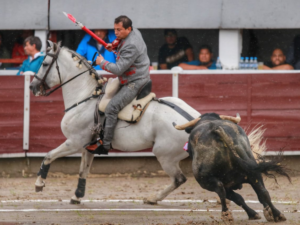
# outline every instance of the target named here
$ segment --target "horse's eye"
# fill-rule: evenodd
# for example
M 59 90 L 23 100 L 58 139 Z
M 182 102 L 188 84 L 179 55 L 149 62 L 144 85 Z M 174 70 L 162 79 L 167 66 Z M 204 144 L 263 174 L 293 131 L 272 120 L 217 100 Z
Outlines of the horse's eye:
M 48 63 L 43 63 L 44 68 L 45 67 L 49 65 Z

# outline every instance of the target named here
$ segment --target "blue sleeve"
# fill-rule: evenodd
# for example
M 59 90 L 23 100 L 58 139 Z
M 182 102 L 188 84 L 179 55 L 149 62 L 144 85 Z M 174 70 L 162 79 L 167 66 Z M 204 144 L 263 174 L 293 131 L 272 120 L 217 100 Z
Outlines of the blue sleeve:
M 114 30 L 108 30 L 107 36 L 109 41 L 109 43 L 112 43 L 116 38 L 116 34 L 115 36 Z
M 216 64 L 216 62 L 211 63 L 213 64 L 207 69 L 211 69 L 212 70 L 217 69 Z
M 23 61 L 23 62 L 20 69 L 17 74 L 18 75 L 22 75 L 19 73 L 24 72 L 25 68 L 25 64 L 26 62 L 25 61 L 27 60 Z
M 185 64 L 192 65 L 199 66 L 200 64 L 198 60 L 193 60 L 195 61 L 185 62 L 184 61 Z
M 44 59 L 44 57 L 42 56 L 40 56 L 36 65 L 34 69 L 33 68 L 33 72 L 38 73 L 39 70 Z
M 83 38 L 78 46 L 77 50 L 75 51 L 79 54 L 85 57 L 86 59 L 87 57 L 87 43 L 90 39 L 92 37 L 88 34 L 86 34 Z

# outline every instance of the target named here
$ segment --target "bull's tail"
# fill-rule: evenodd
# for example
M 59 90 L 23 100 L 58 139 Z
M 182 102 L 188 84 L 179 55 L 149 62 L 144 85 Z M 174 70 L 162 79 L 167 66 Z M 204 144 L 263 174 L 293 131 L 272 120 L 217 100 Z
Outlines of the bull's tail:
M 275 176 L 272 172 L 285 176 L 289 181 L 291 184 L 291 179 L 289 175 L 288 175 L 286 171 L 287 169 L 279 163 L 282 161 L 282 154 L 271 160 L 266 161 L 264 157 L 261 155 L 258 156 L 257 163 L 253 160 L 252 159 L 246 160 L 242 159 L 238 154 L 234 146 L 234 145 L 233 141 L 231 137 L 227 135 L 223 128 L 219 125 L 214 131 L 219 135 L 225 146 L 227 148 L 230 150 L 238 163 L 241 169 L 248 173 L 253 173 L 257 172 L 265 174 L 267 177 L 272 178 L 277 182 L 277 180 Z
M 266 141 L 263 141 L 263 136 L 266 129 L 263 128 L 263 125 L 259 126 L 256 126 L 249 132 L 248 137 L 253 155 L 254 155 L 255 160 L 259 161 L 260 156 L 264 154 L 266 150 Z

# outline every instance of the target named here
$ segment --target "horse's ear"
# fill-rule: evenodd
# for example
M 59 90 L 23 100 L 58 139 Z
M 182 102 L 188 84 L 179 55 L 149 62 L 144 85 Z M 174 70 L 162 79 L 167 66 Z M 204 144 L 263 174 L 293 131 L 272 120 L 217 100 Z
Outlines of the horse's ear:
M 53 48 L 53 44 L 54 45 L 52 41 L 48 40 L 47 41 L 48 47 Z
M 62 41 L 59 41 L 57 44 L 58 47 L 61 47 Z

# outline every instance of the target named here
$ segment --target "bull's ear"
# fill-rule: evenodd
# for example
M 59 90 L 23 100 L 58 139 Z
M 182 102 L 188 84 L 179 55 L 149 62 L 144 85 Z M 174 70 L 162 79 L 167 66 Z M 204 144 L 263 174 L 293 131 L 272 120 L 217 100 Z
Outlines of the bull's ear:
M 185 132 L 189 134 L 190 134 L 194 127 L 195 126 L 191 126 L 186 128 L 185 127 Z

